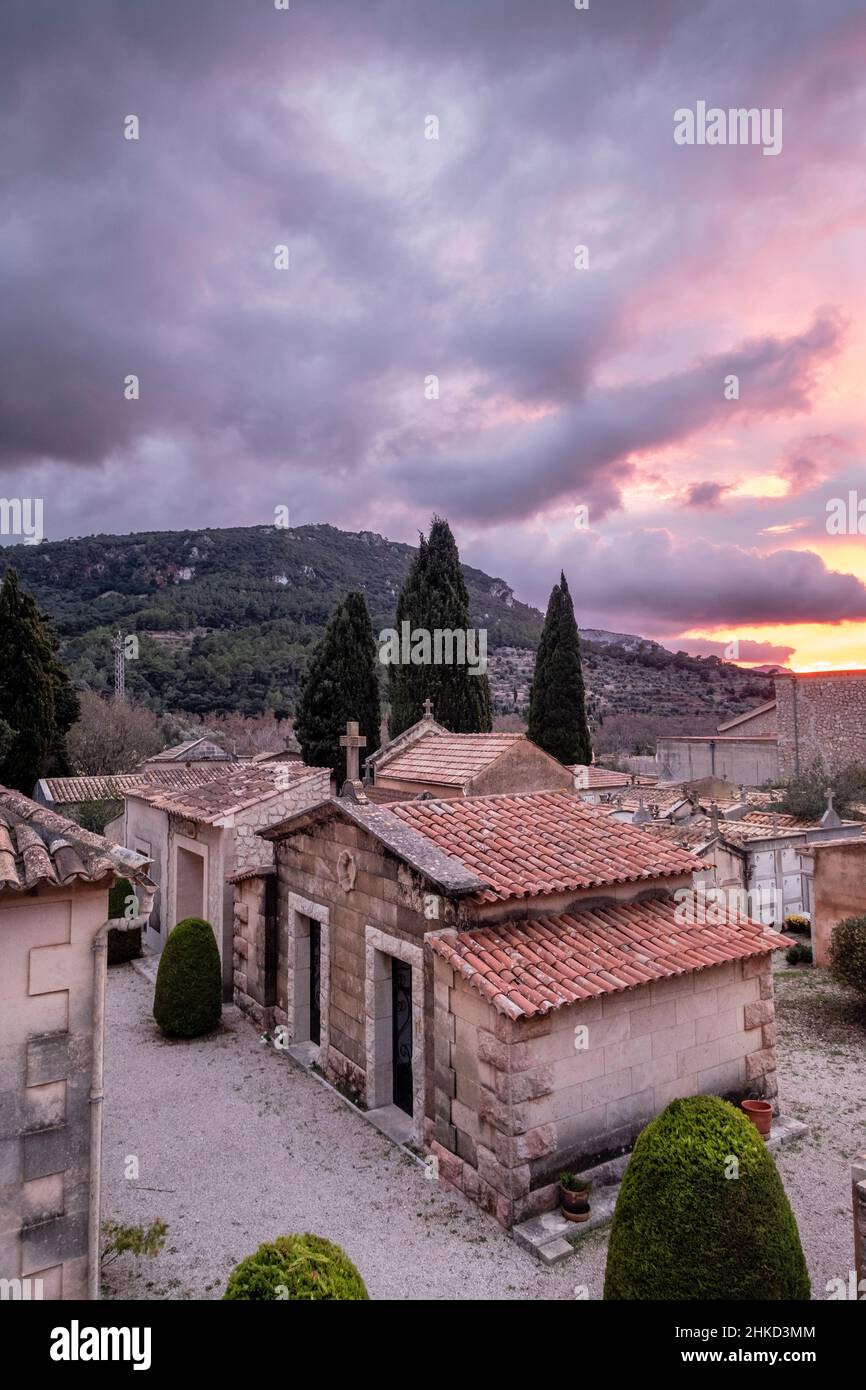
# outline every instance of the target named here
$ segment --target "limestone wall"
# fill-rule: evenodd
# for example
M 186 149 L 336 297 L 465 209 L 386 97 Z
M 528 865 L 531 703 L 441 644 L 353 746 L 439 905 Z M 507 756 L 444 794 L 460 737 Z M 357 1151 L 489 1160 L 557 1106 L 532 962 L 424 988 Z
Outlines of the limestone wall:
M 450 1050 L 450 1081 L 441 1047 L 437 1049 L 435 1114 L 430 1138 L 443 1175 L 507 1224 L 555 1206 L 558 1175 L 564 1168 L 579 1171 L 628 1150 L 640 1129 L 674 1098 L 699 1093 L 776 1097 L 773 985 L 768 956 L 742 962 L 734 962 L 555 1011 L 538 1019 L 509 1021 L 451 972 L 438 971 L 437 1008 L 444 1009 L 447 987 L 454 1021 Z
M 776 677 L 780 777 L 785 780 L 817 764 L 827 771 L 854 762 L 866 762 L 866 671 L 851 671 Z
M 89 1100 L 94 1046 L 92 1027 L 95 934 L 107 918 L 108 879 L 104 883 L 28 895 L 0 894 L 0 1156 L 0 1279 L 40 1279 L 44 1299 L 87 1299 L 91 1105 Z

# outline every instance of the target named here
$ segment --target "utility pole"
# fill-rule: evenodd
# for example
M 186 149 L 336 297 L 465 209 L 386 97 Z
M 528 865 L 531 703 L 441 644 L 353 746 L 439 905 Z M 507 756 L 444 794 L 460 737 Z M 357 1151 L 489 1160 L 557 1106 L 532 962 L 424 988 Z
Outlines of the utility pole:
M 123 701 L 125 697 L 125 664 L 124 639 L 122 631 L 118 631 L 112 643 L 112 649 L 114 653 L 114 701 Z

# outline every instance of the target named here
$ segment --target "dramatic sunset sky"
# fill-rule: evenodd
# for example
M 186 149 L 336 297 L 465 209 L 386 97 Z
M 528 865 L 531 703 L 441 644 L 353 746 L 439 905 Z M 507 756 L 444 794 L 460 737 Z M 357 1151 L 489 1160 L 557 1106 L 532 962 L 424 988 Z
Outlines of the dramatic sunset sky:
M 519 597 L 542 606 L 562 566 L 570 579 L 580 624 L 641 633 L 694 652 L 719 652 L 736 637 L 743 660 L 786 662 L 798 669 L 866 665 L 866 535 L 826 533 L 827 502 L 858 490 L 866 511 L 864 388 L 866 374 L 866 10 L 862 0 L 595 0 L 582 12 L 569 0 L 292 0 L 288 11 L 259 0 L 2 0 L 0 35 L 3 205 L 0 220 L 0 496 L 44 498 L 46 536 L 256 524 L 288 505 L 293 524 L 322 521 L 412 541 L 434 511 L 449 517 L 466 560 L 508 580 Z M 782 109 L 783 148 L 774 158 L 757 146 L 676 145 L 674 111 L 697 105 Z M 124 400 L 123 378 L 139 375 L 141 399 Z M 122 138 L 127 115 L 140 118 L 140 140 Z M 724 379 L 739 376 L 740 400 L 725 400 Z M 290 269 L 275 269 L 274 247 L 289 246 Z M 575 269 L 574 246 L 588 246 L 589 268 Z M 439 400 L 425 398 L 425 377 L 439 377 Z

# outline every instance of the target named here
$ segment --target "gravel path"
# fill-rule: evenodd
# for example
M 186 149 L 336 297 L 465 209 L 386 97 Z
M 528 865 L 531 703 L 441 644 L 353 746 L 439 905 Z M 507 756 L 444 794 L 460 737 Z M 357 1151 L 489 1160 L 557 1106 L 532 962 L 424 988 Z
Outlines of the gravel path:
M 574 1299 L 577 1285 L 599 1299 L 603 1283 L 607 1231 L 588 1234 L 574 1258 L 553 1269 L 544 1268 L 464 1198 L 427 1180 L 424 1169 L 393 1146 L 326 1088 L 259 1041 L 256 1031 L 235 1009 L 226 1010 L 222 1030 L 206 1039 L 174 1044 L 163 1039 L 150 1016 L 152 989 L 129 965 L 109 971 L 102 1215 L 135 1225 L 161 1218 L 170 1226 L 165 1248 L 156 1260 L 120 1260 L 105 1276 L 105 1297 L 149 1299 L 220 1298 L 231 1267 L 263 1241 L 285 1232 L 311 1230 L 341 1244 L 360 1269 L 373 1299 Z M 822 972 L 790 971 L 777 976 L 783 1109 L 814 1126 L 813 1134 L 783 1151 L 778 1162 L 799 1222 L 816 1296 L 823 1297 L 827 1279 L 846 1275 L 851 1263 L 850 1155 L 866 1147 L 866 1023 L 859 1023 Z M 124 1176 L 129 1155 L 138 1159 L 138 1180 Z
M 324 1086 L 258 1040 L 256 1029 L 234 1009 L 226 1010 L 222 1031 L 206 1039 L 175 1043 L 163 1039 L 150 1016 L 152 989 L 129 965 L 109 971 L 102 1215 L 135 1225 L 161 1218 L 170 1226 L 164 1251 L 154 1260 L 141 1259 L 137 1276 L 127 1256 L 108 1271 L 104 1292 L 106 1297 L 152 1299 L 220 1298 L 233 1265 L 263 1242 L 286 1232 L 311 1230 L 342 1245 L 362 1273 L 372 1299 L 574 1299 L 575 1284 L 585 1283 L 591 1298 L 600 1297 L 604 1272 L 604 1242 L 595 1240 L 587 1252 L 550 1271 L 521 1249 L 490 1219 L 459 1195 L 427 1179 L 425 1169 L 391 1144 Z M 130 1154 L 138 1157 L 139 1181 L 125 1179 L 125 1162 Z

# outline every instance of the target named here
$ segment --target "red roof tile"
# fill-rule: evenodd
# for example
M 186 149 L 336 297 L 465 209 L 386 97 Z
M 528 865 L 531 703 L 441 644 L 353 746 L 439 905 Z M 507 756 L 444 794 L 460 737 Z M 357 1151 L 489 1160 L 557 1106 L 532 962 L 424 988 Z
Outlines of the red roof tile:
M 676 845 L 656 839 L 640 827 L 620 822 L 572 793 L 557 791 L 398 803 L 389 808 L 390 813 L 433 842 L 447 854 L 459 860 L 490 887 L 477 893 L 478 900 L 489 902 L 688 873 L 703 867 L 702 862 Z
M 0 890 L 30 891 L 40 885 L 65 886 L 76 880 L 97 882 L 111 874 L 129 877 L 153 887 L 143 870 L 149 861 L 143 856 L 117 846 L 14 790 L 0 786 Z
M 174 790 L 141 785 L 127 794 L 145 801 L 156 808 L 202 824 L 212 824 L 231 814 L 239 812 L 294 788 L 310 778 L 327 776 L 327 770 L 292 761 L 266 764 L 243 764 L 242 769 L 194 788 Z
M 440 734 L 429 732 L 391 758 L 382 758 L 377 765 L 377 778 L 397 778 L 407 781 L 462 786 L 467 784 L 512 745 L 525 737 L 518 733 Z
M 584 911 L 459 932 L 455 937 L 430 937 L 431 948 L 467 980 L 471 987 L 511 1018 L 532 1017 L 583 1000 L 645 985 L 650 982 L 781 949 L 789 943 L 781 935 L 730 909 L 721 925 L 682 925 L 675 920 L 677 905 L 672 897 L 600 905 Z M 722 912 L 714 903 L 712 915 L 715 920 Z

